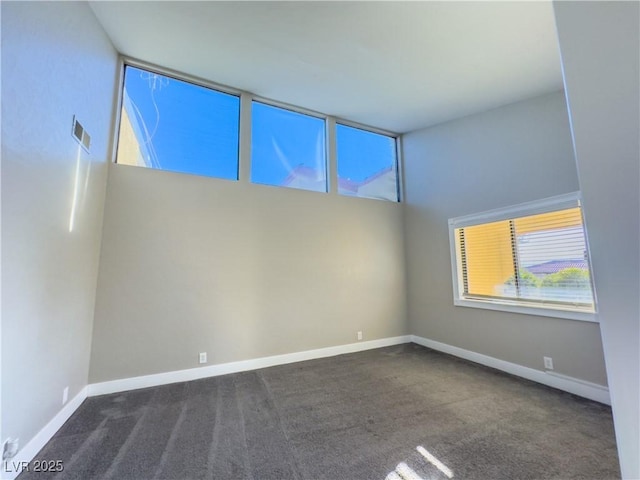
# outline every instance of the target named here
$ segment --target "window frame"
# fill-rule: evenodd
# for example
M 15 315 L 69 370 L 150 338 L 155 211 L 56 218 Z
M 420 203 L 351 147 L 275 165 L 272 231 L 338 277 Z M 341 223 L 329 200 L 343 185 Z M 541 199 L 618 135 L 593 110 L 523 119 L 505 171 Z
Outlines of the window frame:
M 323 194 L 331 193 L 331 176 L 330 153 L 329 149 L 330 143 L 329 139 L 330 131 L 329 123 L 332 117 L 315 111 L 268 99 L 254 95 L 250 95 L 248 99 L 249 107 L 249 120 L 251 132 L 249 140 L 249 169 L 248 182 L 253 185 L 257 185 L 295 190 L 299 190 Z M 252 181 L 253 167 L 253 103 L 259 103 L 268 106 L 319 119 L 324 122 L 324 149 L 325 189 L 321 191 L 261 183 Z
M 582 224 L 584 232 L 593 298 L 593 313 L 567 305 L 548 303 L 537 303 L 520 300 L 468 298 L 463 298 L 463 267 L 456 244 L 455 230 L 461 228 L 488 223 L 513 219 L 520 217 L 552 212 L 565 209 L 578 207 L 582 209 L 582 201 L 579 191 L 567 194 L 556 196 L 503 208 L 448 219 L 449 236 L 453 290 L 453 304 L 458 306 L 485 309 L 574 320 L 593 322 L 598 323 L 596 292 L 593 283 L 593 274 L 591 266 L 587 230 L 583 220 Z
M 239 182 L 241 178 L 242 118 L 242 104 L 243 100 L 242 91 L 208 81 L 204 79 L 175 71 L 170 69 L 126 57 L 120 57 L 120 65 L 119 88 L 117 102 L 117 113 L 115 117 L 113 133 L 113 140 L 112 163 L 120 165 L 132 166 L 117 162 L 122 118 L 122 113 L 124 106 L 124 95 L 126 67 L 131 67 L 166 77 L 170 79 L 200 87 L 220 93 L 234 96 L 238 98 L 238 137 L 237 156 L 235 172 L 235 178 L 227 178 L 199 173 L 150 167 L 145 169 L 185 175 L 191 175 L 225 181 Z
M 403 198 L 402 196 L 403 192 L 402 186 L 403 184 L 401 174 L 401 135 L 389 132 L 384 130 L 366 126 L 356 123 L 336 118 L 333 127 L 334 142 L 335 146 L 334 152 L 335 160 L 335 173 L 336 191 L 340 196 L 391 202 L 392 203 L 401 203 Z M 337 146 L 338 142 L 337 135 L 337 129 L 339 125 L 387 137 L 392 138 L 394 142 L 394 165 L 396 177 L 396 200 L 391 200 L 365 196 L 339 194 L 338 182 L 339 178 L 338 173 L 338 163 Z
M 169 170 L 161 170 L 168 173 L 184 174 L 254 185 L 265 186 L 251 181 L 251 127 L 252 121 L 251 106 L 253 101 L 319 118 L 325 120 L 325 146 L 326 192 L 312 191 L 316 193 L 349 197 L 338 193 L 337 157 L 336 138 L 337 138 L 336 127 L 338 123 L 347 126 L 394 138 L 395 144 L 397 201 L 378 199 L 366 197 L 352 197 L 372 201 L 378 200 L 393 203 L 404 203 L 403 136 L 399 133 L 363 124 L 336 116 L 256 95 L 248 91 L 222 84 L 155 64 L 124 55 L 119 55 L 118 88 L 116 93 L 115 112 L 112 124 L 111 147 L 111 163 L 116 163 L 118 149 L 120 127 L 124 97 L 125 66 L 130 66 L 220 92 L 236 96 L 240 99 L 237 179 L 232 180 L 192 173 Z M 280 187 L 292 191 L 301 189 Z

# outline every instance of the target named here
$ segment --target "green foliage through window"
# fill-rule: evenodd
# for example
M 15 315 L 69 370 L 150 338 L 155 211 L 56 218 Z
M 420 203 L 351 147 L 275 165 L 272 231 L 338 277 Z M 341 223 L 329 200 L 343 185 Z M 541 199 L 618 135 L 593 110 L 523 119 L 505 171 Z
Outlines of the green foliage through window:
M 547 275 L 541 282 L 541 286 L 544 288 L 562 288 L 587 290 L 591 288 L 590 281 L 589 272 L 586 270 L 578 268 L 566 268 L 555 273 Z
M 536 287 L 536 288 L 541 286 L 541 280 L 529 271 L 525 270 L 519 270 L 519 283 L 521 287 Z M 511 276 L 505 283 L 505 285 L 515 285 L 515 276 Z

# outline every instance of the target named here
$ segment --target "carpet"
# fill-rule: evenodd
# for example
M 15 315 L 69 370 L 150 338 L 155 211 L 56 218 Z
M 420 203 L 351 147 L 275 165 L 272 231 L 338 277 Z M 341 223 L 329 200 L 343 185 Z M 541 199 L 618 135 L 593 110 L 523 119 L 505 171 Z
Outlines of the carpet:
M 34 459 L 63 461 L 63 472 L 22 472 L 19 480 L 124 479 L 378 479 L 382 480 L 483 479 L 620 479 L 610 407 L 413 344 L 395 346 L 199 380 L 88 398 Z

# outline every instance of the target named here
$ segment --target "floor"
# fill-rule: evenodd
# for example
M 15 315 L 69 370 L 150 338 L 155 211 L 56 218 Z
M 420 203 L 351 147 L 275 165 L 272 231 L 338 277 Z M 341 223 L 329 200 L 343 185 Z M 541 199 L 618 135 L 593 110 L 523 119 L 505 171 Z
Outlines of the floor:
M 59 460 L 64 468 L 62 472 L 22 473 L 19 480 L 70 479 L 382 479 L 392 480 L 445 479 L 620 479 L 611 412 L 607 406 L 413 344 L 395 346 L 177 384 L 88 398 L 38 455 L 35 460 Z

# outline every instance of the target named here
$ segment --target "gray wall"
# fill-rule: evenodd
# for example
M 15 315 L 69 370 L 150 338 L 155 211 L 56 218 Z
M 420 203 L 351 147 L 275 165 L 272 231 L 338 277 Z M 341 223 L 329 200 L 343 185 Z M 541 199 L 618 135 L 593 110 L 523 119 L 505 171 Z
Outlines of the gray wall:
M 356 331 L 364 331 L 364 341 L 407 334 L 402 204 L 228 181 L 120 165 L 110 165 L 90 373 L 91 383 L 200 366 L 197 352 L 208 352 L 209 365 L 356 342 Z
M 116 53 L 87 5 L 78 3 L 20 3 L 2 2 L 2 403 L 2 439 L 19 437 L 22 447 L 62 408 L 62 389 L 69 386 L 69 400 L 87 384 L 88 370 L 108 155 L 116 78 Z M 91 155 L 83 152 L 71 136 L 72 120 L 74 113 L 92 136 Z
M 558 92 L 411 133 L 404 137 L 406 208 L 406 240 L 408 287 L 408 311 L 411 333 L 430 339 L 543 371 L 543 356 L 551 356 L 558 373 L 600 384 L 607 385 L 599 325 L 594 323 L 454 306 L 447 219 L 453 217 L 475 213 L 579 190 L 564 93 Z
M 580 184 L 584 199 L 584 212 L 589 238 L 601 321 L 618 447 L 623 478 L 640 479 L 640 307 L 638 299 L 640 292 L 640 124 L 640 10 L 638 2 L 554 2 L 575 145 Z

